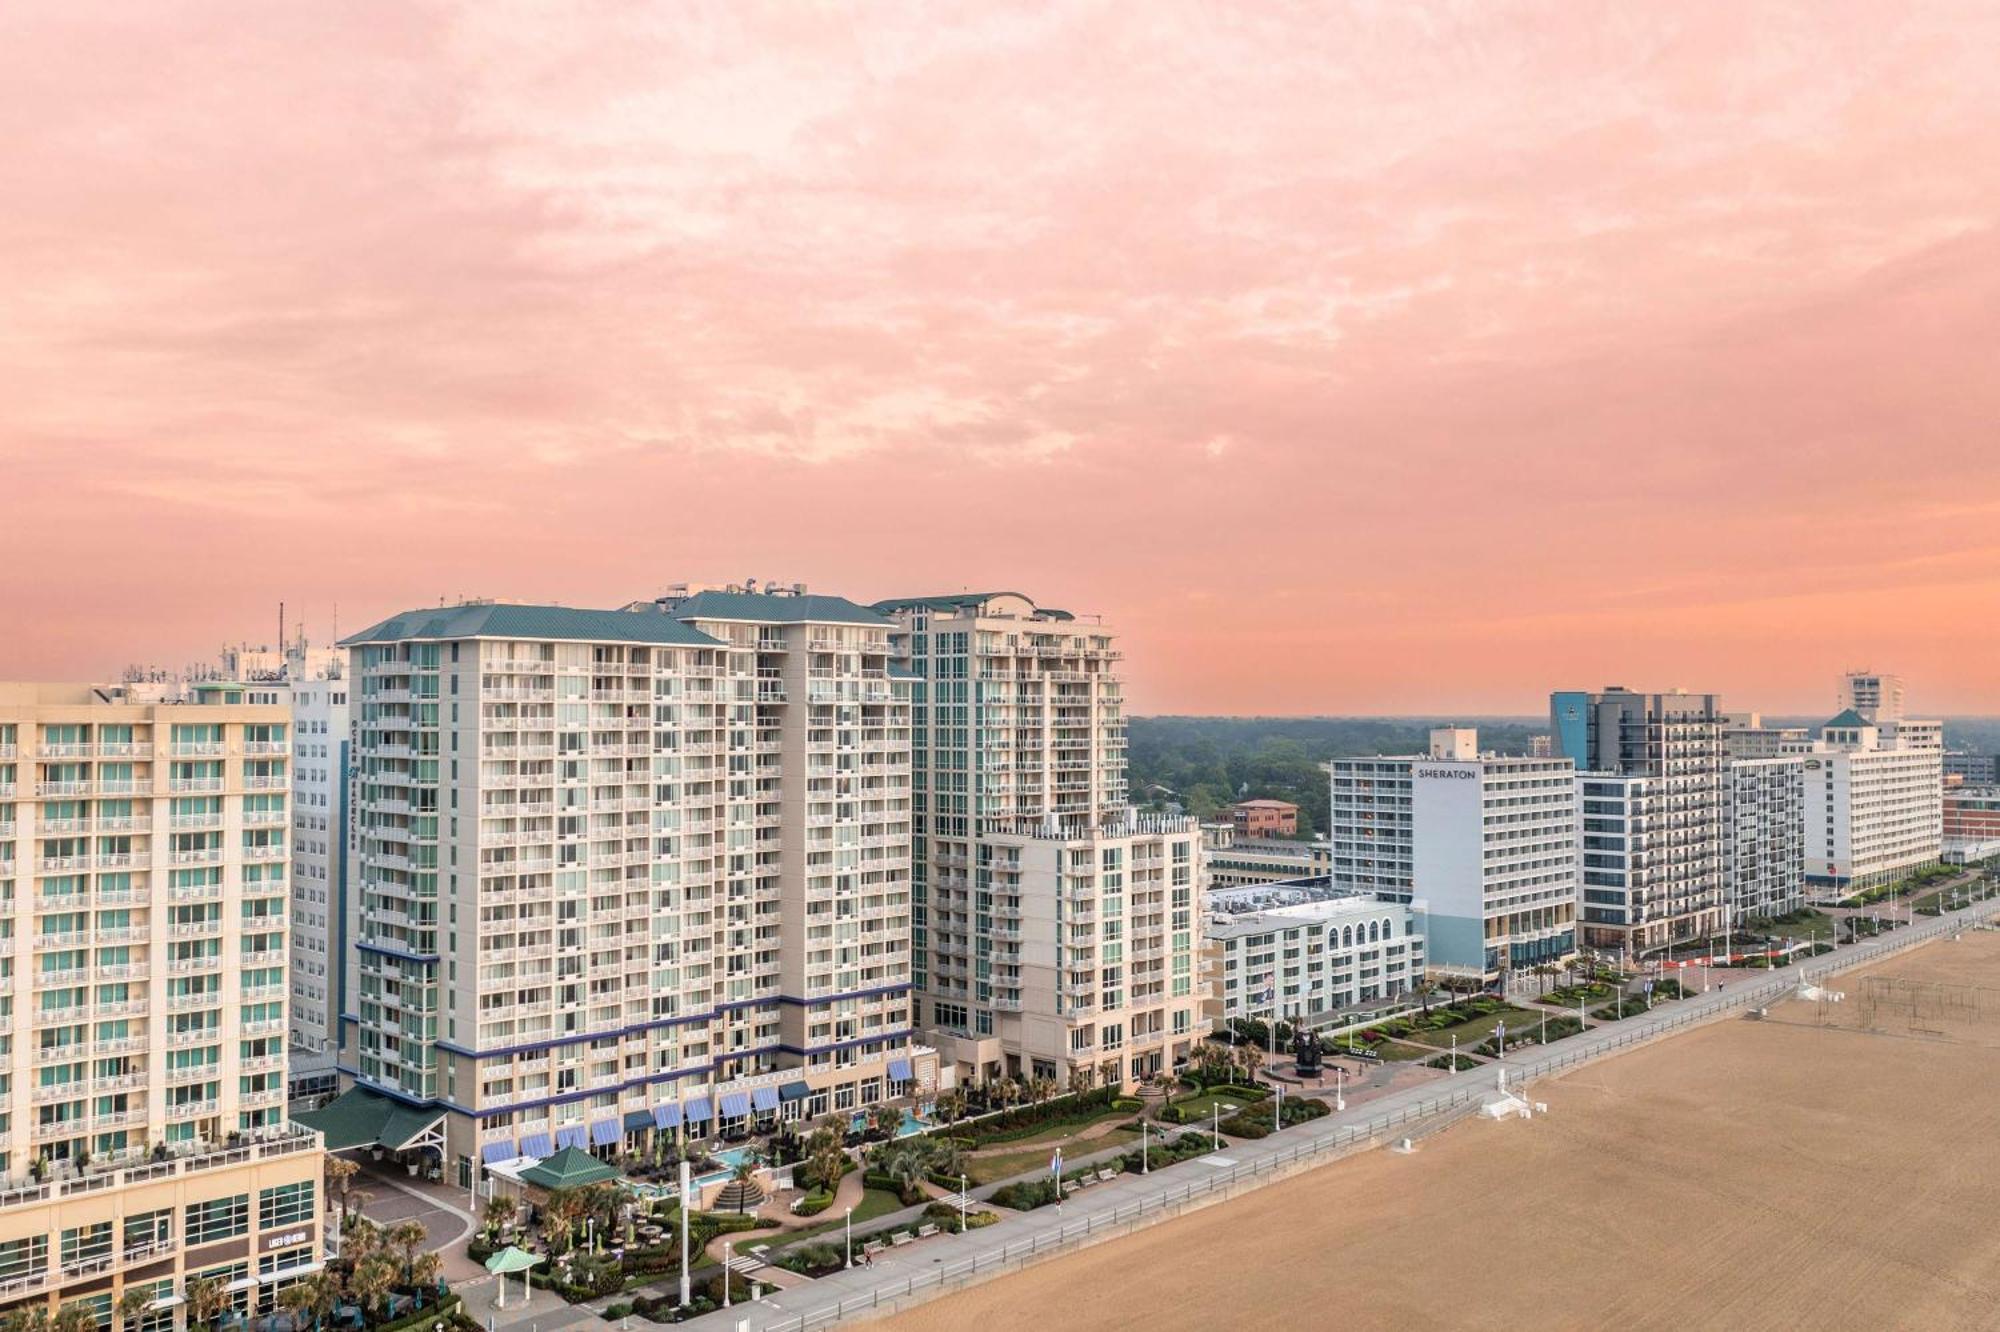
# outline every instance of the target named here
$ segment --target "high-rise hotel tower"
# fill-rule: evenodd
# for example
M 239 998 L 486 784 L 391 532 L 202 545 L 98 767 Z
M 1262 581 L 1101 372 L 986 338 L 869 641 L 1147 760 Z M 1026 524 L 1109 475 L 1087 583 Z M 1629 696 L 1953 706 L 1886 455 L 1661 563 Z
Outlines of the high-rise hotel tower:
M 890 669 L 890 623 L 880 614 L 844 600 L 789 591 L 680 594 L 617 611 L 478 603 L 398 615 L 347 640 L 357 745 L 343 1069 L 354 1081 L 348 1118 L 406 1136 L 414 1114 L 439 1126 L 451 1179 L 469 1183 L 480 1163 L 541 1156 L 568 1144 L 609 1155 L 667 1131 L 703 1136 L 764 1120 L 851 1110 L 932 1084 L 936 1056 L 913 1041 L 910 989 L 910 687 Z
M 1201 837 L 1195 821 L 1138 814 L 1128 804 L 1125 722 L 1117 645 L 1111 630 L 1013 592 L 905 598 L 875 604 L 895 621 L 894 655 L 915 677 L 915 979 L 924 1027 L 963 1080 L 1052 1077 L 1063 1083 L 1078 1069 L 1103 1082 L 1124 1085 L 1174 1066 L 1201 1034 L 1208 983 L 1202 969 Z

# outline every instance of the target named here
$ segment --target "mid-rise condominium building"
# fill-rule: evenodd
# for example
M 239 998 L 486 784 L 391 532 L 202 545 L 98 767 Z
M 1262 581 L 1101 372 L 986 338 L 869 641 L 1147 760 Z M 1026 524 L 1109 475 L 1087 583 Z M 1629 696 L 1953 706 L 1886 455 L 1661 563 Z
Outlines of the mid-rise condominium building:
M 889 624 L 880 614 L 838 598 L 722 589 L 610 611 L 480 603 L 397 615 L 348 640 L 358 749 L 342 1069 L 355 1083 L 322 1121 L 402 1150 L 428 1132 L 461 1186 L 489 1166 L 575 1146 L 602 1153 L 641 1148 L 659 1131 L 704 1137 L 764 1122 L 848 1111 L 936 1085 L 935 1053 L 913 1043 L 910 1004 L 910 688 L 889 669 Z
M 1137 814 L 1129 806 L 1119 649 L 1110 630 L 1012 592 L 898 599 L 876 604 L 894 620 L 896 657 L 916 676 L 915 982 L 929 1037 L 966 1078 L 1055 1076 L 1086 1069 L 1109 1084 L 1129 1084 L 1184 1060 L 1203 1027 L 1206 988 L 1201 941 L 1201 841 L 1193 819 Z
M 1942 827 L 1944 858 L 1949 862 L 1962 864 L 1979 861 L 2000 854 L 2000 787 L 1989 785 L 1977 786 L 1969 785 L 1945 789 L 1942 801 Z
M 1299 806 L 1291 802 L 1267 798 L 1241 800 L 1231 807 L 1231 821 L 1238 835 L 1245 838 L 1290 837 L 1298 832 Z
M 1822 900 L 1835 900 L 1939 861 L 1943 848 L 1942 751 L 1927 726 L 1903 722 L 1888 731 L 1849 708 L 1825 724 L 1813 752 L 1805 758 L 1806 810 L 1806 877 L 1810 893 Z
M 1552 729 L 1560 752 L 1577 763 L 1582 790 L 1583 942 L 1633 955 L 1712 931 L 1723 922 L 1725 863 L 1722 829 L 1723 773 L 1722 712 L 1715 694 L 1641 693 L 1612 686 L 1600 692 L 1558 692 L 1551 696 Z
M 1574 954 L 1579 876 L 1576 773 L 1570 758 L 1481 754 L 1474 730 L 1446 727 L 1432 732 L 1428 754 L 1339 759 L 1329 762 L 1334 884 L 1404 902 L 1421 897 L 1426 903 L 1426 959 L 1429 969 L 1486 981 Z
M 1812 740 L 1806 727 L 1784 727 L 1767 724 L 1764 718 L 1756 712 L 1732 712 L 1723 714 L 1721 732 L 1725 755 L 1732 759 L 1758 759 L 1806 752 L 1812 748 Z
M 1202 825 L 1205 853 L 1203 862 L 1210 891 L 1326 875 L 1331 870 L 1331 844 L 1323 837 L 1309 842 L 1268 837 L 1238 838 L 1233 823 L 1212 823 Z
M 1851 710 L 1865 721 L 1878 724 L 1902 720 L 1906 698 L 1902 676 L 1865 670 L 1849 672 L 1843 676 L 1840 691 L 1841 710 Z
M 153 1298 L 140 1328 L 170 1329 L 190 1277 L 220 1279 L 240 1313 L 271 1312 L 276 1291 L 319 1266 L 321 1139 L 285 1120 L 288 715 L 281 706 L 133 704 L 110 688 L 0 683 L 0 1311 L 84 1302 L 106 1328 L 122 1295 L 138 1289 Z
M 1754 758 L 1730 758 L 1725 762 L 1723 820 L 1725 867 L 1725 907 L 1732 926 L 1751 918 L 1770 918 L 1805 906 L 1805 755 L 1793 753 Z
M 1312 1019 L 1359 1005 L 1408 993 L 1425 974 L 1423 904 L 1392 903 L 1363 894 L 1236 913 L 1212 912 L 1207 929 L 1214 980 L 1213 1018 Z

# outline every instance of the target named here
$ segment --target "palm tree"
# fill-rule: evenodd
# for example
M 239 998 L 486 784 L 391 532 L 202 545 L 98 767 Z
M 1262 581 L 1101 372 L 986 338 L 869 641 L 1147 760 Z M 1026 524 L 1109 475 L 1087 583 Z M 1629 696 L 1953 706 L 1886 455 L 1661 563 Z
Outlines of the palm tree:
M 1028 1096 L 1032 1104 L 1039 1105 L 1053 1098 L 1057 1093 L 1058 1085 L 1052 1076 L 1044 1075 L 1037 1075 L 1030 1080 L 1027 1087 Z
M 944 1121 L 949 1128 L 965 1116 L 968 1109 L 968 1099 L 964 1091 L 954 1088 L 939 1095 L 935 1103 L 935 1111 Z
M 582 1218 L 584 1202 L 575 1190 L 559 1189 L 551 1192 L 543 1210 L 542 1228 L 553 1252 L 562 1252 L 568 1248 L 577 1224 Z
M 427 1237 L 427 1231 L 421 1222 L 412 1219 L 399 1222 L 389 1227 L 384 1236 L 387 1245 L 401 1252 L 406 1280 L 417 1253 Z
M 1086 1063 L 1075 1067 L 1071 1070 L 1068 1080 L 1069 1091 L 1072 1095 L 1081 1096 L 1092 1090 L 1096 1080 L 1095 1067 Z
M 49 1325 L 49 1317 L 46 1304 L 17 1305 L 0 1318 L 0 1332 L 47 1332 Z
M 308 1294 L 305 1310 L 311 1314 L 316 1332 L 327 1317 L 331 1315 L 339 1304 L 341 1292 L 339 1279 L 332 1273 L 323 1270 L 298 1283 L 297 1287 L 306 1290 Z
M 375 1252 L 381 1245 L 381 1230 L 365 1216 L 355 1215 L 348 1221 L 343 1237 L 343 1256 L 353 1265 L 358 1265 L 361 1260 Z
M 837 1139 L 821 1141 L 818 1146 L 810 1147 L 805 1165 L 805 1176 L 819 1188 L 829 1193 L 836 1190 L 845 1171 L 848 1159 L 845 1151 Z
M 356 1162 L 329 1153 L 325 1159 L 324 1171 L 326 1184 L 330 1190 L 336 1193 L 340 1201 L 343 1216 L 347 1213 L 350 1184 L 360 1169 Z
M 60 1306 L 50 1321 L 50 1332 L 96 1332 L 96 1314 L 91 1306 L 80 1301 L 71 1301 Z
M 114 1307 L 114 1312 L 120 1324 L 129 1332 L 136 1328 L 145 1315 L 154 1299 L 152 1291 L 144 1287 L 130 1286 L 123 1291 Z
M 232 1307 L 232 1301 L 222 1282 L 216 1279 L 198 1276 L 187 1279 L 183 1290 L 190 1326 L 212 1329 L 224 1313 Z
M 740 1186 L 747 1186 L 753 1181 L 760 1162 L 758 1155 L 754 1150 L 746 1150 L 731 1172 L 733 1182 Z M 739 1215 L 743 1213 L 748 1193 L 747 1187 L 739 1187 L 736 1193 Z
M 884 1103 L 873 1106 L 869 1112 L 869 1122 L 872 1129 L 886 1138 L 893 1139 L 901 1127 L 903 1118 L 901 1109 L 894 1105 Z
M 393 1260 L 379 1253 L 370 1256 L 357 1263 L 349 1281 L 349 1290 L 365 1310 L 371 1313 L 378 1313 L 384 1300 L 396 1282 L 397 1272 Z
M 276 1302 L 279 1309 L 290 1315 L 293 1327 L 297 1329 L 312 1312 L 313 1293 L 309 1279 L 296 1282 L 277 1293 Z
M 517 1210 L 517 1203 L 511 1196 L 494 1195 L 486 1200 L 483 1210 L 483 1228 L 489 1239 L 495 1238 L 506 1225 L 514 1220 Z
M 1001 1079 L 994 1087 L 994 1095 L 1003 1108 L 1009 1108 L 1018 1101 L 1021 1093 L 1020 1083 L 1009 1075 Z
M 442 1269 L 442 1259 L 435 1251 L 418 1254 L 413 1263 L 410 1280 L 412 1287 L 419 1291 L 435 1291 L 439 1285 Z
M 1540 994 L 1546 995 L 1549 988 L 1549 980 L 1561 974 L 1560 968 L 1551 963 L 1543 962 L 1532 968 L 1532 973 L 1541 979 L 1540 988 Z

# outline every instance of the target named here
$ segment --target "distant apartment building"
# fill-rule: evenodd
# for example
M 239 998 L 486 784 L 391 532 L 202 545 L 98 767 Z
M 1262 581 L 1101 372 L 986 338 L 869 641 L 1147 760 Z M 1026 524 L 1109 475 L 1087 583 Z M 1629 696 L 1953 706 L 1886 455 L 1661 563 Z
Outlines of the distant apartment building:
M 1889 732 L 1851 708 L 1825 723 L 1813 752 L 1805 758 L 1806 808 L 1806 876 L 1809 889 L 1820 900 L 1835 900 L 1939 861 L 1943 850 L 1942 750 L 1933 741 L 1928 727 L 1902 722 Z
M 1768 725 L 1759 713 L 1751 712 L 1730 712 L 1722 715 L 1722 739 L 1725 755 L 1732 759 L 1759 759 L 1806 752 L 1813 743 L 1806 727 L 1783 727 Z
M 1546 758 L 1554 756 L 1554 744 L 1553 737 L 1546 733 L 1537 733 L 1530 736 L 1528 753 L 1529 757 Z
M 1764 757 L 1728 759 L 1725 766 L 1722 816 L 1725 865 L 1725 906 L 1730 924 L 1784 914 L 1805 906 L 1805 755 L 1794 753 Z
M 1261 798 L 1239 801 L 1231 807 L 1231 819 L 1238 836 L 1248 838 L 1278 838 L 1296 836 L 1298 829 L 1299 808 L 1295 803 L 1274 799 Z
M 1336 886 L 1406 902 L 1419 897 L 1428 903 L 1426 959 L 1429 968 L 1487 981 L 1575 953 L 1579 878 L 1576 772 L 1570 759 L 1481 754 L 1473 729 L 1433 730 L 1428 754 L 1335 759 L 1330 762 L 1332 879 Z
M 1202 827 L 1205 850 L 1204 863 L 1210 890 L 1234 888 L 1328 874 L 1331 866 L 1331 845 L 1324 837 L 1307 842 L 1274 838 L 1237 838 L 1233 823 L 1213 823 Z
M 1251 911 L 1211 913 L 1207 929 L 1215 990 L 1210 1012 L 1218 1024 L 1231 1018 L 1307 1019 L 1410 992 L 1425 973 L 1423 904 L 1391 903 L 1369 896 L 1347 896 Z
M 914 980 L 928 1037 L 964 1079 L 1068 1075 L 1081 1068 L 1109 1084 L 1127 1085 L 1180 1063 L 1204 1031 L 1206 990 L 1201 937 L 1202 837 L 1193 819 L 1138 814 L 1129 807 L 1121 653 L 1110 629 L 1014 593 L 970 593 L 880 601 L 874 607 L 894 622 L 894 658 L 915 677 Z
M 1953 863 L 1968 863 L 2000 855 L 2000 787 L 1967 785 L 1944 791 L 1942 799 L 1942 830 L 1944 858 Z
M 2000 782 L 2000 762 L 1994 755 L 1961 751 L 1946 751 L 1942 757 L 1942 772 L 1946 778 L 1957 777 L 1961 784 L 1970 787 L 1988 787 Z
M 0 683 L 0 1048 L 0 1297 L 9 1313 L 82 1302 L 104 1328 L 128 1291 L 152 1297 L 139 1329 L 171 1329 L 191 1277 L 220 1280 L 238 1314 L 271 1313 L 277 1291 L 319 1269 L 321 1139 L 285 1120 L 288 717 L 283 708 L 213 700 L 212 706 L 134 704 L 114 688 Z
M 1853 711 L 1864 721 L 1877 725 L 1903 719 L 1905 703 L 1905 688 L 1902 676 L 1865 670 L 1849 672 L 1843 676 L 1840 692 L 1840 709 Z
M 1551 695 L 1552 728 L 1560 752 L 1577 763 L 1582 803 L 1582 927 L 1585 944 L 1635 955 L 1713 930 L 1723 920 L 1726 870 L 1722 828 L 1724 772 L 1723 715 L 1713 694 L 1641 693 L 1614 686 L 1598 692 L 1564 691 Z
M 544 1157 L 567 1145 L 605 1154 L 646 1146 L 657 1132 L 706 1137 L 768 1119 L 812 1119 L 936 1087 L 936 1055 L 913 1041 L 910 989 L 910 685 L 890 669 L 888 621 L 842 598 L 725 590 L 678 595 L 619 611 L 482 603 L 400 614 L 346 640 L 357 746 L 341 1067 L 354 1086 L 317 1117 L 343 1145 L 435 1143 L 451 1183 L 467 1186 L 484 1165 Z
M 289 681 L 292 716 L 292 925 L 290 971 L 290 1040 L 295 1050 L 326 1053 L 338 1046 L 346 938 L 345 884 L 348 838 L 350 748 L 348 686 L 343 665 L 335 662 L 327 674 L 316 677 L 301 675 Z

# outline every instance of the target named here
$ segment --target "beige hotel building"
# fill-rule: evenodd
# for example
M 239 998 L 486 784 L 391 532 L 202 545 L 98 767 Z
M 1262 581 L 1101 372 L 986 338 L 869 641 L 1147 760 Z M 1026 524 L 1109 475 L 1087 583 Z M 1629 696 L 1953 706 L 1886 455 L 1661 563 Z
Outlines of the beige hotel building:
M 616 611 L 481 603 L 401 613 L 347 640 L 356 765 L 340 1066 L 351 1090 L 319 1117 L 333 1146 L 433 1147 L 453 1184 L 572 1145 L 606 1155 L 646 1147 L 658 1132 L 705 1138 L 764 1122 L 846 1112 L 936 1087 L 936 1055 L 914 1041 L 910 994 L 910 684 L 890 668 L 890 622 L 867 607 L 794 589 L 670 592 Z
M 129 704 L 114 688 L 0 683 L 0 1317 L 15 1308 L 84 1302 L 106 1327 L 122 1294 L 137 1289 L 152 1297 L 140 1326 L 165 1329 L 180 1320 L 186 1281 L 196 1274 L 221 1280 L 242 1312 L 269 1311 L 276 1291 L 320 1265 L 320 1136 L 285 1122 L 285 1071 L 288 844 L 287 710 L 279 706 Z

